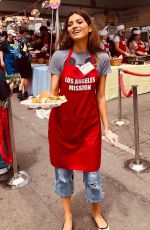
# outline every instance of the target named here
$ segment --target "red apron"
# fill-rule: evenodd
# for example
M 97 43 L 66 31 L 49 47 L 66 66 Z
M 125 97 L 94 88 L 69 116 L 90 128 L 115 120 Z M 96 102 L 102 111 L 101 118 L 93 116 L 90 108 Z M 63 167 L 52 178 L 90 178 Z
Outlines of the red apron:
M 105 41 L 102 40 L 101 43 L 102 50 L 103 50 L 108 53 L 109 53 L 109 44 Z
M 126 52 L 127 48 L 126 41 L 126 39 L 122 37 L 120 37 L 119 48 L 124 51 Z M 126 63 L 125 55 L 122 54 L 118 52 L 118 56 L 117 54 L 118 58 L 121 54 L 123 56 L 123 60 L 122 63 Z
M 49 124 L 49 133 L 50 155 L 51 164 L 55 167 L 73 170 L 90 171 L 96 171 L 99 169 L 101 160 L 101 130 L 100 117 L 97 103 L 96 94 L 96 90 L 99 79 L 99 75 L 97 70 L 95 68 L 85 75 L 76 67 L 70 64 L 70 59 L 72 54 L 72 50 L 70 50 L 68 57 L 60 78 L 60 95 L 65 95 L 68 101 L 59 107 L 53 108 L 50 115 Z M 94 56 L 95 55 L 91 55 L 91 60 L 93 65 L 95 65 Z
M 142 41 L 138 41 L 140 42 L 137 42 L 138 47 L 136 51 L 139 51 L 145 53 L 146 51 L 144 43 Z
M 8 109 L 3 107 L 0 107 L 0 154 L 2 158 L 5 162 L 5 163 L 10 164 L 12 164 L 13 156 L 12 158 L 12 153 L 10 137 L 9 125 L 8 118 Z
M 109 45 L 106 41 L 106 43 L 104 43 L 104 51 L 108 53 L 109 53 Z
M 126 52 L 127 48 L 126 42 L 125 38 L 120 37 L 119 48 L 122 50 Z M 119 55 L 120 55 L 120 54 L 119 53 Z

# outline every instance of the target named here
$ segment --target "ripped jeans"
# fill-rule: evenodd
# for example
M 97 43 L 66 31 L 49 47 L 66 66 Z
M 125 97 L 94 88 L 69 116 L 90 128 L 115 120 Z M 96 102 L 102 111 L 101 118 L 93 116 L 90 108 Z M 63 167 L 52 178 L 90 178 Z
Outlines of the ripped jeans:
M 85 185 L 85 193 L 87 198 L 91 203 L 95 203 L 99 202 L 103 199 L 104 195 L 102 190 L 102 186 L 101 177 L 99 171 L 95 171 L 97 172 L 83 172 L 83 181 Z M 55 168 L 55 180 L 56 192 L 59 196 L 63 197 L 67 197 L 72 195 L 74 190 L 74 174 L 73 170 L 68 170 L 59 168 Z

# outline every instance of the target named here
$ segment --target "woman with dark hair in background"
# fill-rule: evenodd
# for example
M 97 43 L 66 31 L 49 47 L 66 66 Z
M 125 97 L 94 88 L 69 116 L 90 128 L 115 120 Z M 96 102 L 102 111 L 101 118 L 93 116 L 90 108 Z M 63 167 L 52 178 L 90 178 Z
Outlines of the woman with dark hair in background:
M 108 124 L 105 94 L 105 89 L 106 77 L 110 70 L 109 57 L 105 52 L 100 53 L 98 32 L 95 24 L 86 11 L 81 10 L 77 10 L 70 13 L 66 20 L 65 26 L 60 39 L 60 49 L 53 54 L 50 65 L 51 79 L 51 96 L 65 95 L 68 101 L 61 106 L 52 109 L 49 122 L 49 133 L 50 155 L 51 164 L 55 167 L 55 178 L 56 192 L 61 198 L 64 210 L 64 221 L 63 230 L 69 230 L 73 229 L 73 221 L 71 203 L 71 198 L 74 189 L 73 176 L 73 170 L 78 170 L 83 172 L 85 191 L 87 198 L 92 204 L 92 216 L 97 226 L 100 230 L 109 228 L 107 223 L 101 214 L 99 203 L 103 198 L 101 179 L 99 171 L 101 160 L 101 127 L 100 116 L 103 123 L 106 137 L 111 144 L 116 146 L 118 142 L 118 137 L 108 129 Z
M 129 49 L 132 54 L 139 55 L 141 56 L 149 54 L 147 52 L 148 50 L 145 44 L 141 39 L 141 31 L 138 29 L 134 28 L 134 30 L 132 30 L 132 34 L 129 39 L 128 42 Z
M 108 31 L 105 29 L 99 31 L 100 39 L 100 46 L 101 50 L 105 51 L 109 56 L 110 54 L 109 47 L 109 43 L 107 42 L 108 38 Z

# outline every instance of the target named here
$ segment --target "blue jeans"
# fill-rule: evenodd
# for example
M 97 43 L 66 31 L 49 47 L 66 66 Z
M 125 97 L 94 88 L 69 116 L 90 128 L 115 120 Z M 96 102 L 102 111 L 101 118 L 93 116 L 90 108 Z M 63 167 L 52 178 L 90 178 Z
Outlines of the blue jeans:
M 7 165 L 3 160 L 1 156 L 0 157 L 0 169 L 6 168 L 7 166 Z
M 85 191 L 87 199 L 91 202 L 94 203 L 100 202 L 103 199 L 104 195 L 102 190 L 102 186 L 101 177 L 99 171 L 95 171 L 97 172 L 83 172 L 83 181 L 85 185 Z M 68 170 L 59 168 L 55 168 L 55 180 L 56 192 L 59 196 L 63 197 L 67 197 L 72 195 L 74 190 L 74 174 L 73 170 Z

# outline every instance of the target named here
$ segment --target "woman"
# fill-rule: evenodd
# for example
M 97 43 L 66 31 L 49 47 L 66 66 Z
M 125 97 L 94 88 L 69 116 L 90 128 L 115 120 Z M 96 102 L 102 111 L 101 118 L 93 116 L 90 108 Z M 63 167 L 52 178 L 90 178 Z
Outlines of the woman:
M 106 53 L 98 53 L 99 49 L 99 42 L 97 29 L 93 21 L 85 11 L 81 10 L 77 10 L 70 13 L 66 21 L 60 41 L 60 50 L 56 51 L 52 57 L 50 67 L 52 76 L 51 83 L 51 95 L 65 95 L 68 101 L 60 107 L 54 108 L 52 109 L 49 122 L 49 132 L 50 154 L 51 164 L 55 167 L 56 185 L 56 192 L 61 198 L 64 210 L 64 221 L 63 230 L 71 230 L 73 227 L 73 222 L 71 206 L 71 196 L 73 192 L 73 170 L 83 171 L 84 182 L 86 195 L 88 199 L 92 204 L 92 215 L 99 229 L 109 229 L 108 225 L 100 213 L 99 201 L 101 201 L 103 196 L 99 171 L 101 156 L 101 130 L 99 113 L 101 114 L 106 136 L 113 145 L 117 145 L 117 136 L 108 129 L 108 124 L 106 108 L 105 93 L 105 86 L 106 76 L 110 71 L 109 58 Z
M 107 42 L 108 38 L 108 31 L 104 29 L 105 30 L 100 30 L 99 34 L 100 36 L 100 48 L 104 51 L 109 55 L 110 55 L 109 48 L 109 43 Z
M 129 48 L 131 52 L 132 53 L 136 55 L 140 55 L 140 56 L 149 54 L 147 52 L 148 50 L 146 46 L 142 40 L 141 39 L 141 31 L 138 29 L 134 29 L 130 38 L 129 39 Z
M 118 56 L 123 56 L 123 62 L 127 62 L 126 61 L 125 57 L 129 57 L 132 56 L 127 46 L 126 36 L 125 38 L 126 32 L 125 27 L 124 25 L 121 25 L 117 26 L 117 33 L 115 37 L 114 35 L 114 43 L 116 54 L 115 56 L 120 57 Z
M 28 50 L 27 46 L 27 42 L 26 37 L 28 33 L 28 30 L 25 28 L 20 28 L 20 30 L 15 42 L 20 52 L 20 53 L 16 60 L 17 65 L 17 69 L 20 74 L 21 78 L 21 82 L 19 85 L 19 91 L 17 95 L 18 99 L 20 100 L 24 100 L 28 98 L 28 92 L 29 82 L 32 76 L 31 61 L 31 56 Z

